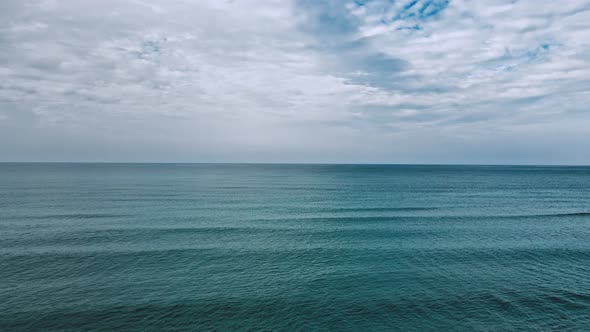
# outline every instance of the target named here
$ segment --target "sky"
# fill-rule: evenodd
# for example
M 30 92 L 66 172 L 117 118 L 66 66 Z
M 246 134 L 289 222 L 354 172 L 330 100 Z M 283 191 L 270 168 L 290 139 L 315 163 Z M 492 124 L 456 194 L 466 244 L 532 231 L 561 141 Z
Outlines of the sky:
M 547 1 L 531 0 L 230 0 L 1 0 L 0 5 L 0 161 L 344 163 L 553 164 L 590 164 L 590 0 Z

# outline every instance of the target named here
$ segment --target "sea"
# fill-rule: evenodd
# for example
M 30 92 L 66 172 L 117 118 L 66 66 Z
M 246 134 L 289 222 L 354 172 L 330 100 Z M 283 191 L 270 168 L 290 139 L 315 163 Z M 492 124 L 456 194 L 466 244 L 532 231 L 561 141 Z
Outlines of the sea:
M 4 163 L 0 165 L 0 331 L 590 331 L 590 167 L 524 166 L 253 164 L 182 164 Z

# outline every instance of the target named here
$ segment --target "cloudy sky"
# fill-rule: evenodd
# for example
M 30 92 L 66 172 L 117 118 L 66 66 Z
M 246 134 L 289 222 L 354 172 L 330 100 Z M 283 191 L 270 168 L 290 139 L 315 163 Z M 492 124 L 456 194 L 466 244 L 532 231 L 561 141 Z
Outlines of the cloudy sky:
M 0 161 L 97 161 L 419 163 L 549 164 L 590 164 L 590 1 L 486 0 L 232 0 L 1 0 L 0 5 Z

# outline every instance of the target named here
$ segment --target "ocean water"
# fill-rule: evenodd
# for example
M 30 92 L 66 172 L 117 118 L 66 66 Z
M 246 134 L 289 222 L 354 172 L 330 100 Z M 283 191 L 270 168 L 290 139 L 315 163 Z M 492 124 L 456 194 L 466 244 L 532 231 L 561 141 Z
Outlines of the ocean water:
M 396 331 L 590 331 L 590 167 L 314 165 L 144 164 L 0 164 L 0 331 L 203 331 L 207 330 Z

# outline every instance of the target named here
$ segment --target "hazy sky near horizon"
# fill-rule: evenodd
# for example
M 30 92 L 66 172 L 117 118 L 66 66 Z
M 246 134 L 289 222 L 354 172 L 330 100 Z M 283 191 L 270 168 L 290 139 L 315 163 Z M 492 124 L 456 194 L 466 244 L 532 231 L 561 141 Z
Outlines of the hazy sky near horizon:
M 0 5 L 0 161 L 100 161 L 418 163 L 590 164 L 590 1 L 484 0 L 324 0 L 212 0 L 1 0 Z

